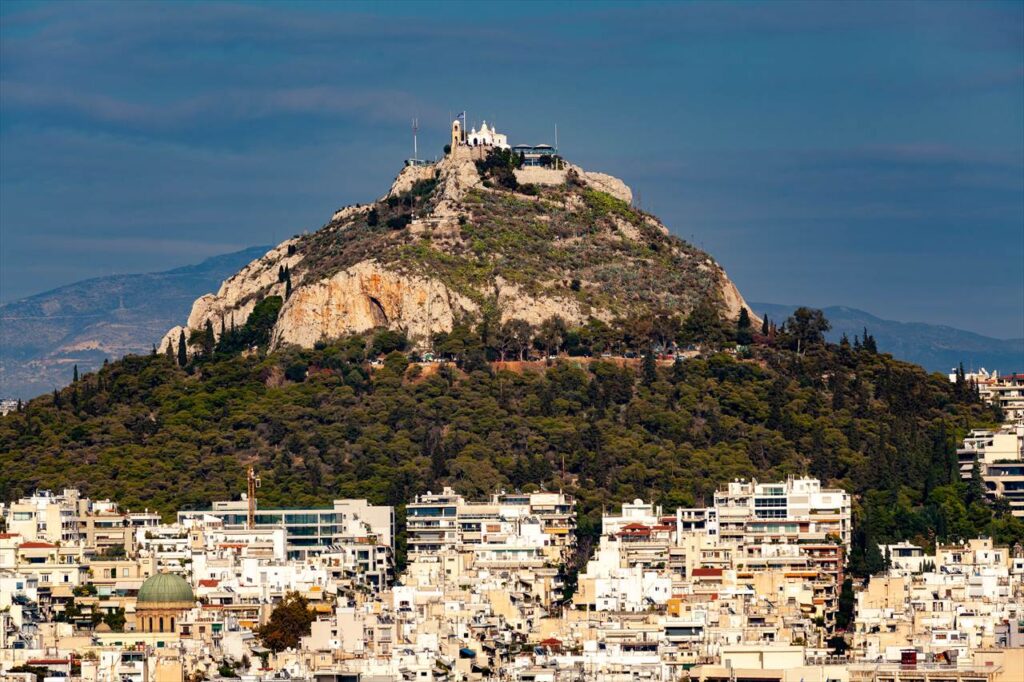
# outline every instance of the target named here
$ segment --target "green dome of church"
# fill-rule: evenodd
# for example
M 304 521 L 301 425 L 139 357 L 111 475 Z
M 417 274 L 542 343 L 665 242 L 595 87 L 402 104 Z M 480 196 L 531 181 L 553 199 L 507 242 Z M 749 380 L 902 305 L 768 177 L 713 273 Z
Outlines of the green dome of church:
M 144 603 L 193 603 L 195 599 L 192 589 L 188 582 L 179 575 L 168 573 L 157 573 L 146 580 L 139 589 L 137 602 Z

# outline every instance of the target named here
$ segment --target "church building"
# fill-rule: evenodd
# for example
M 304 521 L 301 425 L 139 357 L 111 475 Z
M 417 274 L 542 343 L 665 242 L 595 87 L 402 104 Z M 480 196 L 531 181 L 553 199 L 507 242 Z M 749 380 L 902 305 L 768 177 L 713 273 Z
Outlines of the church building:
M 452 122 L 452 133 L 451 144 L 452 148 L 462 145 L 473 147 L 494 147 L 502 149 L 510 149 L 507 139 L 507 135 L 498 133 L 494 126 L 489 126 L 485 120 L 480 129 L 473 128 L 467 133 L 464 129 L 461 115 Z

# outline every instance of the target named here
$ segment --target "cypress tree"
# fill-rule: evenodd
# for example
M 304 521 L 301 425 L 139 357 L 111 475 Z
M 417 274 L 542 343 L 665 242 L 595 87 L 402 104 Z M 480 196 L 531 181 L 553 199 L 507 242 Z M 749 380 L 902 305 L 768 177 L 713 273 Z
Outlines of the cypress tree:
M 179 366 L 184 367 L 188 361 L 188 357 L 186 345 L 186 339 L 184 329 L 180 330 L 177 352 L 177 361 Z
M 75 364 L 73 368 L 73 383 L 77 383 L 79 380 L 79 374 L 77 364 Z
M 745 307 L 741 309 L 737 322 L 736 339 L 737 344 L 746 346 L 752 343 L 751 321 L 747 310 Z
M 769 319 L 766 313 L 763 317 L 761 331 L 762 336 L 768 336 L 770 329 Z
M 203 352 L 206 357 L 211 356 L 213 352 L 215 344 L 212 322 L 208 319 L 207 319 L 204 330 L 203 343 Z
M 173 343 L 169 338 L 165 351 L 165 355 L 171 362 L 175 362 L 175 357 Z
M 648 347 L 643 357 L 642 370 L 643 383 L 648 386 L 657 381 L 657 373 L 655 357 L 652 348 Z

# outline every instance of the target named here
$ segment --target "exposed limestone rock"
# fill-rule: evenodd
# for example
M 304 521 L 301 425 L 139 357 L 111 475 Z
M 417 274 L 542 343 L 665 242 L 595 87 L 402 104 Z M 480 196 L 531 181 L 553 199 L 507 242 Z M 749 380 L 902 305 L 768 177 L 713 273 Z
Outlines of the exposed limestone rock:
M 627 238 L 634 241 L 639 241 L 643 239 L 643 235 L 637 227 L 626 221 L 616 217 L 615 223 L 620 233 Z
M 367 331 L 376 327 L 388 327 L 405 330 L 410 338 L 423 340 L 438 332 L 450 330 L 457 318 L 468 312 L 474 312 L 479 308 L 474 302 L 453 292 L 436 280 L 400 274 L 385 268 L 373 261 L 365 261 L 334 276 L 296 289 L 282 308 L 272 341 L 274 348 L 287 343 L 311 348 L 318 340 Z
M 357 205 L 353 206 L 348 206 L 338 210 L 332 215 L 331 222 L 342 221 L 346 221 L 359 214 L 368 212 L 372 206 L 369 205 Z
M 663 224 L 658 220 L 652 216 L 647 215 L 644 219 L 647 224 L 660 230 L 663 234 L 668 235 L 670 230 Z
M 721 286 L 721 292 L 726 316 L 730 319 L 737 319 L 742 308 L 746 308 L 754 325 L 760 324 L 761 320 L 750 308 L 734 283 L 728 278 L 723 269 L 718 269 Z
M 275 295 L 284 296 L 286 285 L 279 281 L 279 268 L 288 267 L 292 272 L 303 257 L 300 253 L 288 254 L 289 248 L 299 240 L 293 238 L 282 243 L 270 251 L 265 256 L 250 263 L 229 279 L 224 281 L 216 294 L 205 294 L 195 301 L 185 326 L 187 338 L 192 330 L 204 329 L 208 319 L 213 327 L 215 336 L 219 337 L 222 321 L 225 328 L 229 328 L 233 325 L 239 327 L 244 324 L 258 301 L 267 296 Z M 161 341 L 160 348 L 165 348 L 168 340 L 177 345 L 181 326 L 169 331 Z M 299 283 L 293 278 L 293 287 Z
M 632 204 L 632 190 L 621 180 L 613 176 L 604 173 L 587 171 L 575 166 L 570 167 L 575 169 L 582 179 L 595 189 L 605 192 L 629 204 Z
M 435 333 L 449 330 L 462 315 L 479 311 L 479 302 L 494 297 L 502 321 L 518 318 L 536 326 L 557 314 L 570 324 L 583 324 L 590 315 L 605 321 L 647 310 L 639 306 L 672 305 L 682 315 L 697 297 L 712 294 L 732 320 L 747 303 L 719 265 L 702 253 L 668 235 L 668 229 L 654 217 L 630 213 L 628 220 L 617 213 L 596 217 L 577 188 L 543 196 L 510 195 L 499 189 L 484 189 L 475 164 L 488 150 L 461 146 L 436 165 L 404 167 L 383 199 L 405 193 L 418 181 L 437 178 L 436 189 L 402 208 L 413 219 L 407 228 L 389 229 L 385 219 L 394 217 L 396 208 L 379 203 L 380 224 L 369 225 L 366 216 L 374 205 L 349 206 L 334 213 L 330 226 L 315 235 L 287 240 L 225 281 L 216 294 L 206 294 L 195 301 L 185 327 L 174 327 L 158 346 L 163 351 L 170 340 L 176 346 L 182 328 L 187 336 L 211 322 L 215 331 L 244 324 L 258 301 L 269 295 L 285 296 L 285 284 L 278 280 L 282 266 L 291 272 L 292 293 L 284 303 L 272 334 L 271 347 L 293 344 L 309 348 L 319 341 L 382 327 L 401 329 L 422 345 Z M 562 251 L 529 273 L 537 281 L 530 291 L 500 276 L 501 268 L 520 263 L 515 233 L 497 247 L 506 251 L 485 254 L 472 244 L 487 240 L 479 231 L 489 225 L 507 226 L 517 217 L 524 230 L 571 220 L 602 223 L 601 231 L 561 232 L 553 241 Z M 618 178 L 569 165 L 568 169 L 525 168 L 514 171 L 520 184 L 563 186 L 571 170 L 586 184 L 630 204 L 632 190 Z M 670 254 L 674 261 L 660 265 L 665 281 L 644 282 L 638 294 L 636 267 L 645 267 L 644 243 L 651 242 L 651 253 Z M 695 276 L 689 279 L 665 276 L 667 266 Z M 590 273 L 593 279 L 574 293 L 567 284 L 574 279 L 586 280 Z M 551 210 L 551 196 L 564 199 L 564 209 Z M 515 207 L 516 214 L 503 215 L 504 206 Z M 644 224 L 656 228 L 662 236 L 654 237 Z M 589 259 L 592 253 L 602 253 L 604 260 Z M 479 195 L 466 197 L 472 190 L 483 190 Z M 601 297 L 586 295 L 599 290 Z M 490 263 L 498 264 L 486 275 Z
M 499 276 L 495 280 L 495 289 L 497 293 L 497 306 L 503 322 L 513 319 L 523 320 L 533 325 L 539 325 L 545 320 L 557 315 L 562 317 L 567 323 L 581 323 L 586 320 L 586 316 L 581 309 L 579 303 L 570 299 L 541 296 L 531 296 L 514 283 L 508 282 Z
M 410 190 L 417 181 L 433 179 L 436 171 L 436 166 L 431 165 L 429 166 L 405 166 L 398 175 L 393 183 L 391 188 L 385 197 L 399 195 Z

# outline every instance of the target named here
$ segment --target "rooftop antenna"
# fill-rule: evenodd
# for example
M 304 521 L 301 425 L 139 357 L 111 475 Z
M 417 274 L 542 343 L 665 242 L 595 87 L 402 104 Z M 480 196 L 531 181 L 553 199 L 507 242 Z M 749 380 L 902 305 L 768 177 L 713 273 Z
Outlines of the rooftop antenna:
M 558 147 L 558 130 L 557 123 L 555 123 L 554 125 L 555 149 L 557 153 Z
M 254 468 L 251 465 L 248 469 L 247 482 L 247 502 L 248 506 L 247 515 L 247 529 L 252 530 L 255 528 L 256 494 L 256 489 L 260 487 L 260 479 L 256 476 Z
M 418 128 L 418 118 L 412 118 L 412 128 L 414 144 L 414 150 L 413 161 L 415 162 L 418 158 L 417 138 Z

